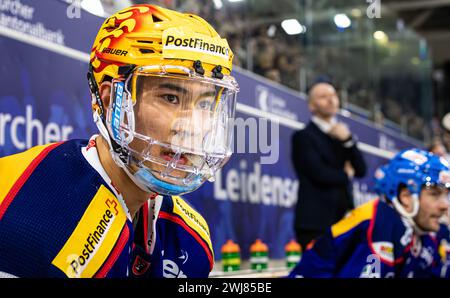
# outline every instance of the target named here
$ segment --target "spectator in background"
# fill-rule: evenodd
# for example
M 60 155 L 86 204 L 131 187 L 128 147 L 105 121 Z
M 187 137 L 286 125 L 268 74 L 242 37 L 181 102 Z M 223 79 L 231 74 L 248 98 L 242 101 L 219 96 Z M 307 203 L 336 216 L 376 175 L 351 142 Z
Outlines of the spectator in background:
M 242 41 L 242 37 L 238 34 L 230 33 L 227 38 L 229 42 L 230 48 L 234 49 L 234 56 L 233 65 L 235 65 L 241 67 L 246 67 L 246 61 L 247 53 Z
M 366 164 L 356 145 L 357 141 L 345 124 L 338 122 L 336 118 L 339 108 L 339 100 L 335 88 L 329 83 L 321 82 L 313 85 L 308 92 L 308 105 L 313 116 L 305 129 L 295 132 L 292 139 L 292 156 L 294 167 L 300 181 L 297 206 L 296 206 L 294 227 L 298 241 L 304 249 L 309 242 L 321 234 L 328 228 L 342 218 L 346 212 L 354 207 L 350 181 L 354 176 L 363 177 L 366 172 Z
M 281 82 L 291 88 L 298 90 L 300 89 L 300 84 L 299 73 L 300 63 L 299 59 L 300 55 L 299 53 L 295 53 L 294 55 L 290 56 L 286 54 L 282 53 L 276 58 L 277 65 L 276 65 L 279 70 L 281 70 L 280 75 Z
M 276 53 L 275 49 L 271 44 L 270 38 L 264 36 L 260 36 L 253 45 L 253 53 L 255 53 L 255 58 L 253 70 L 256 74 L 265 75 L 267 71 L 275 68 L 275 61 Z
M 281 75 L 279 70 L 275 68 L 271 69 L 266 71 L 264 76 L 269 79 L 275 82 L 280 83 L 281 83 Z
M 433 153 L 441 157 L 447 158 L 448 156 L 448 154 L 445 147 L 440 139 L 435 139 L 431 145 L 428 149 L 428 151 Z

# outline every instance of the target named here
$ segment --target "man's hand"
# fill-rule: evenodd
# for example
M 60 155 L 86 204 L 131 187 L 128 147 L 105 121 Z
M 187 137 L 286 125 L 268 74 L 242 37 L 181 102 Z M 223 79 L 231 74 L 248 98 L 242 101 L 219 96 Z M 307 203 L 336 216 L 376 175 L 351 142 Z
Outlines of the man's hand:
M 337 122 L 329 132 L 329 135 L 334 138 L 339 140 L 340 141 L 344 141 L 348 140 L 351 136 L 351 133 L 349 129 L 346 124 L 339 122 Z
M 355 173 L 355 171 L 353 167 L 349 161 L 346 161 L 344 165 L 344 171 L 347 175 L 349 179 L 352 179 L 354 177 Z

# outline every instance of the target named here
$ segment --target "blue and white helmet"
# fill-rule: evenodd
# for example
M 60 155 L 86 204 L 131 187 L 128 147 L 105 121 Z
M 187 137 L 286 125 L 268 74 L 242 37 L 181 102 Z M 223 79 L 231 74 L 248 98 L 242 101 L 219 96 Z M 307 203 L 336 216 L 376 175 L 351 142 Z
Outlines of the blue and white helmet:
M 418 200 L 420 192 L 423 186 L 431 186 L 436 185 L 441 187 L 450 188 L 450 166 L 447 160 L 443 158 L 426 151 L 414 148 L 399 152 L 389 163 L 378 168 L 375 173 L 375 189 L 378 194 L 382 196 L 388 201 L 392 202 L 394 206 L 401 215 L 411 218 L 417 214 L 419 206 Z M 406 186 L 415 199 L 413 211 L 408 213 L 399 202 L 397 196 L 400 185 Z
M 388 182 L 386 180 L 388 164 L 384 164 L 386 165 L 379 166 L 376 170 L 374 174 L 374 181 L 375 179 L 374 188 L 375 192 L 381 197 L 384 197 L 384 194 L 387 187 L 386 183 Z

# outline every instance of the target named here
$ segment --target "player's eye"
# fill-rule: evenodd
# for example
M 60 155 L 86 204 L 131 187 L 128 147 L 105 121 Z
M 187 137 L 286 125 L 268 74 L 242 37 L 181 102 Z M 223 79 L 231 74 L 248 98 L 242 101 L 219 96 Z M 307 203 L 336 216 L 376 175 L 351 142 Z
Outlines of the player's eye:
M 210 110 L 212 102 L 206 99 L 204 100 L 202 100 L 198 102 L 196 106 L 197 106 L 198 109 L 205 110 Z
M 171 104 L 179 104 L 179 97 L 177 95 L 171 94 L 165 94 L 161 96 L 165 101 Z

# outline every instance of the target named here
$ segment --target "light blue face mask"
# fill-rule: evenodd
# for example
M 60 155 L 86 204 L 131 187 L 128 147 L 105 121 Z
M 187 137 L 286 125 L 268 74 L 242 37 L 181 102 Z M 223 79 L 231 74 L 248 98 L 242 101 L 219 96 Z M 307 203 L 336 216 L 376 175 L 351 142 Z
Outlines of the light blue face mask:
M 153 191 L 159 194 L 166 195 L 179 195 L 191 192 L 195 190 L 201 186 L 202 182 L 199 175 L 196 177 L 190 185 L 180 186 L 182 185 L 175 185 L 161 180 L 157 178 L 147 169 L 140 168 L 134 175 L 138 180 L 141 183 L 149 188 L 149 190 Z

